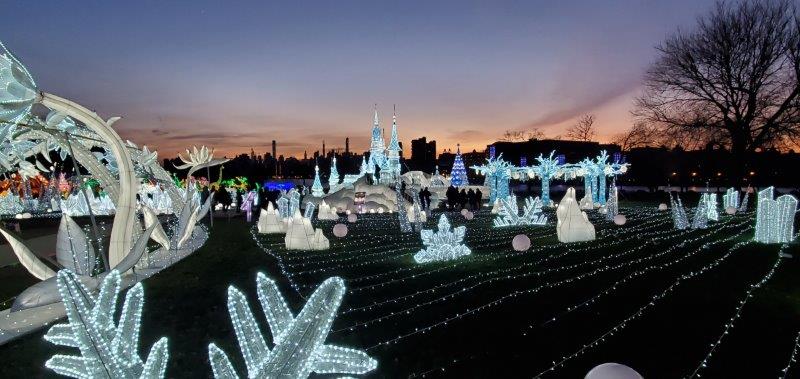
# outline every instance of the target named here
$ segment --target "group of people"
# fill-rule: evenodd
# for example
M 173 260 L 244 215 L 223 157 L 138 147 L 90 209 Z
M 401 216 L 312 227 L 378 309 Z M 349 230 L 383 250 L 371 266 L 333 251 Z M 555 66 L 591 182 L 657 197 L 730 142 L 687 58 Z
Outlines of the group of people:
M 421 206 L 423 210 L 430 210 L 431 200 L 431 193 L 428 189 L 428 187 L 423 187 L 425 188 L 420 189 L 419 193 L 420 205 Z
M 479 210 L 483 195 L 480 189 L 474 190 L 471 187 L 468 191 L 462 188 L 460 191 L 455 186 L 450 186 L 446 192 L 447 204 L 449 209 L 460 209 Z

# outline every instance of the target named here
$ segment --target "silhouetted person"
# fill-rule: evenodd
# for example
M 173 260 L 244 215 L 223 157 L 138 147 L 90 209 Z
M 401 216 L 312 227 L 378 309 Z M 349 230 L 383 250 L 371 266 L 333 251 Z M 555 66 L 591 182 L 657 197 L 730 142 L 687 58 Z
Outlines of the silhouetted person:
M 482 204 L 482 195 L 483 195 L 479 188 L 475 191 L 476 205 L 476 210 L 479 210 Z
M 455 187 L 451 186 L 447 189 L 446 194 L 447 202 L 448 206 L 450 209 L 454 209 L 457 202 L 458 192 L 458 191 Z
M 216 190 L 216 194 L 215 197 L 219 203 L 223 205 L 223 210 L 228 210 L 232 202 L 232 199 L 230 193 L 225 189 L 221 187 Z
M 424 195 L 423 200 L 425 204 L 425 209 L 430 210 L 431 204 L 431 193 L 428 188 L 429 187 L 425 187 L 423 191 Z
M 425 197 L 424 190 L 422 189 L 420 189 L 418 193 L 418 195 L 420 206 L 424 211 L 425 208 Z
M 458 198 L 461 209 L 463 209 L 466 207 L 467 203 L 468 200 L 466 191 L 463 189 L 462 188 L 458 195 Z
M 472 210 L 476 209 L 476 199 L 474 190 L 470 188 L 467 192 L 467 198 L 470 210 L 471 209 Z

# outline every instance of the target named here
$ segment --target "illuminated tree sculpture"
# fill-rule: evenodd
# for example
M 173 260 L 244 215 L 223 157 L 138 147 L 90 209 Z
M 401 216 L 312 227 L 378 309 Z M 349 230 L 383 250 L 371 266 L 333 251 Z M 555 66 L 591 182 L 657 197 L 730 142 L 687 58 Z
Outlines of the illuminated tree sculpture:
M 791 242 L 794 238 L 794 222 L 798 201 L 794 196 L 786 194 L 774 199 L 774 187 L 769 187 L 759 192 L 758 191 L 757 204 L 755 241 L 765 243 L 784 243 Z
M 467 173 L 462 158 L 460 151 L 460 143 L 457 146 L 457 151 L 452 168 L 451 175 L 451 186 L 458 187 L 468 185 Z
M 315 175 L 312 187 L 312 196 L 316 197 L 320 197 L 324 196 L 324 193 L 319 174 L 319 169 L 318 165 L 315 164 Z
M 344 280 L 335 276 L 324 281 L 308 299 L 304 307 L 297 316 L 293 315 L 275 282 L 261 273 L 257 273 L 257 295 L 270 329 L 275 347 L 269 348 L 244 294 L 232 286 L 228 288 L 228 309 L 249 378 L 307 378 L 312 372 L 320 374 L 344 374 L 361 375 L 377 368 L 377 361 L 370 358 L 364 351 L 324 344 L 345 292 Z M 238 376 L 226 353 L 212 342 L 208 347 L 210 360 L 215 378 L 220 379 L 232 379 Z
M 704 198 L 701 195 L 698 205 L 695 209 L 695 213 L 691 225 L 692 229 L 706 229 L 708 222 L 708 211 L 707 204 Z
M 508 162 L 504 161 L 501 154 L 496 158 L 492 157 L 488 158 L 486 164 L 478 166 L 472 166 L 471 168 L 481 175 L 485 176 L 484 185 L 489 188 L 490 192 L 489 197 L 489 202 L 494 203 L 496 199 L 503 199 L 510 195 L 509 183 L 512 172 L 516 168 Z
M 67 314 L 68 323 L 53 325 L 44 337 L 48 341 L 57 345 L 79 349 L 80 356 L 56 354 L 46 362 L 45 366 L 62 375 L 80 379 L 101 378 L 118 378 L 133 379 L 164 378 L 168 357 L 168 342 L 164 336 L 152 346 L 145 362 L 139 356 L 139 337 L 144 299 L 143 287 L 139 282 L 127 292 L 119 320 L 115 323 L 114 318 L 117 307 L 117 301 L 121 287 L 119 271 L 113 270 L 103 280 L 99 293 L 95 295 L 82 284 L 73 273 L 63 269 L 57 276 L 57 282 Z
M 441 214 L 438 224 L 438 231 L 434 232 L 432 229 L 423 229 L 421 232 L 421 239 L 426 248 L 421 250 L 414 255 L 414 260 L 418 263 L 424 263 L 438 261 L 453 260 L 471 254 L 471 250 L 463 244 L 466 230 L 465 226 L 454 227 L 451 231 L 451 226 L 446 216 Z
M 561 173 L 560 169 L 562 165 L 560 164 L 558 159 L 554 158 L 555 151 L 551 151 L 549 157 L 545 157 L 541 154 L 536 158 L 537 164 L 529 168 L 529 175 L 531 174 L 541 179 L 541 202 L 545 205 L 549 206 L 552 202 L 550 199 L 550 181 L 555 178 L 559 177 Z
M 329 194 L 337 191 L 339 186 L 340 180 L 340 175 L 337 168 L 337 161 L 335 156 L 333 156 L 331 161 L 330 168 L 330 174 L 328 180 L 329 188 L 328 192 Z

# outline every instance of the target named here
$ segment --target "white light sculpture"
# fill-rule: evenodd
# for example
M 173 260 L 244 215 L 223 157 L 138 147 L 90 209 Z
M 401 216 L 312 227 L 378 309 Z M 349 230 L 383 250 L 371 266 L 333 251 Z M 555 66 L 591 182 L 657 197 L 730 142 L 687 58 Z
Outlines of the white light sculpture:
M 705 196 L 701 195 L 701 198 L 695 210 L 695 213 L 692 222 L 691 229 L 703 229 L 707 228 L 708 218 L 708 211 Z
M 286 249 L 291 250 L 325 250 L 329 248 L 329 243 L 322 233 L 317 233 L 314 229 L 309 219 L 301 216 L 298 210 L 287 226 L 286 231 L 286 235 L 284 239 Z
M 276 234 L 285 233 L 286 229 L 282 218 L 277 210 L 273 207 L 271 202 L 268 202 L 268 206 L 266 210 L 262 208 L 260 212 L 259 219 L 257 223 L 258 232 L 262 234 Z
M 402 185 L 399 177 L 395 184 L 396 201 L 398 209 L 398 220 L 400 225 L 400 229 L 401 233 L 409 233 L 413 231 L 410 219 L 406 209 L 406 205 L 405 198 L 402 192 Z
M 57 282 L 68 317 L 68 323 L 53 325 L 44 337 L 47 341 L 60 346 L 80 349 L 80 356 L 57 354 L 50 358 L 44 365 L 59 374 L 75 378 L 87 379 L 94 378 L 116 378 L 131 379 L 164 378 L 168 359 L 168 340 L 163 337 L 154 343 L 144 363 L 139 356 L 139 335 L 144 299 L 143 288 L 140 282 L 135 285 L 127 292 L 118 323 L 114 321 L 118 298 L 121 287 L 119 271 L 112 270 L 103 280 L 99 293 L 95 296 L 70 271 L 62 270 L 57 274 Z
M 249 378 L 307 378 L 312 372 L 320 374 L 342 374 L 361 375 L 377 368 L 377 361 L 359 350 L 324 344 L 345 292 L 344 280 L 337 277 L 329 278 L 320 285 L 308 299 L 305 306 L 295 318 L 274 281 L 259 273 L 256 280 L 258 298 L 269 325 L 275 347 L 269 348 L 252 312 L 250 305 L 243 293 L 231 285 L 228 290 L 228 308 Z M 234 368 L 225 352 L 212 342 L 209 346 L 209 357 L 215 378 L 221 379 L 239 378 Z
M 497 214 L 499 213 L 502 206 L 501 207 L 500 199 L 495 199 L 493 203 L 492 207 L 490 211 L 491 214 Z
M 183 163 L 174 167 L 180 170 L 185 169 L 190 169 L 187 173 L 187 179 L 195 172 L 203 168 L 215 166 L 226 162 L 230 159 L 224 158 L 214 158 L 214 149 L 209 150 L 207 146 L 202 146 L 198 149 L 195 145 L 192 150 L 186 149 L 187 157 L 185 157 L 179 153 L 178 156 Z
M 794 196 L 786 194 L 774 199 L 774 187 L 769 187 L 759 192 L 758 191 L 757 204 L 755 241 L 765 243 L 784 243 L 791 242 L 794 238 L 794 222 L 798 201 Z
M 304 218 L 311 220 L 313 216 L 316 207 L 313 203 L 309 202 L 308 202 L 304 211 Z
M 320 197 L 324 196 L 324 193 L 319 174 L 319 167 L 316 163 L 315 166 L 315 175 L 312 187 L 312 196 L 316 197 Z
M 671 191 L 670 193 L 671 213 L 672 213 L 673 223 L 675 229 L 682 230 L 689 228 L 689 222 L 684 208 L 680 198 L 678 194 L 674 199 Z
M 732 187 L 727 189 L 725 194 L 723 196 L 723 208 L 726 209 L 729 207 L 738 208 L 739 206 L 739 192 Z
M 493 223 L 495 227 L 517 226 L 526 225 L 545 225 L 547 221 L 547 217 L 542 214 L 542 202 L 537 196 L 535 199 L 530 197 L 526 198 L 523 210 L 522 215 L 518 214 L 519 210 L 517 202 L 517 196 L 513 195 L 509 195 L 506 199 L 501 199 L 501 207 L 499 211 L 498 216 L 494 219 Z
M 595 239 L 595 229 L 592 223 L 588 219 L 586 213 L 581 211 L 579 206 L 575 197 L 575 189 L 570 187 L 556 209 L 557 220 L 557 236 L 559 241 L 567 243 L 585 241 L 590 241 Z
M 95 263 L 95 251 L 91 242 L 80 227 L 70 216 L 63 214 L 61 220 L 56 242 L 56 256 L 57 262 L 65 268 L 70 270 L 80 275 L 92 275 Z
M 742 196 L 742 200 L 737 212 L 746 212 L 748 207 L 748 201 L 751 190 L 750 186 L 745 191 Z
M 339 217 L 337 211 L 336 213 L 336 208 L 329 206 L 323 199 L 319 206 L 318 212 L 318 216 L 317 216 L 319 220 L 338 220 Z
M 418 263 L 424 263 L 436 261 L 443 261 L 456 259 L 471 254 L 471 250 L 463 244 L 466 230 L 465 226 L 454 227 L 451 232 L 451 226 L 446 216 L 442 214 L 439 220 L 437 233 L 430 229 L 423 229 L 421 232 L 421 239 L 426 248 L 421 250 L 414 255 L 414 260 Z
M 335 156 L 331 159 L 330 170 L 330 174 L 328 180 L 329 187 L 328 194 L 335 192 L 339 189 L 340 178 L 340 174 L 338 173 L 337 164 L 337 160 Z
M 607 201 L 605 207 L 606 212 L 605 215 L 606 219 L 610 221 L 614 221 L 615 217 L 619 214 L 618 193 L 618 189 L 616 185 L 612 184 L 609 189 Z
M 585 186 L 585 192 L 579 203 L 579 207 L 584 210 L 590 210 L 594 209 L 594 205 L 592 191 L 591 186 Z
M 718 221 L 719 219 L 717 196 L 717 193 L 707 193 L 702 194 L 701 201 L 704 202 L 707 214 L 707 219 L 711 221 Z

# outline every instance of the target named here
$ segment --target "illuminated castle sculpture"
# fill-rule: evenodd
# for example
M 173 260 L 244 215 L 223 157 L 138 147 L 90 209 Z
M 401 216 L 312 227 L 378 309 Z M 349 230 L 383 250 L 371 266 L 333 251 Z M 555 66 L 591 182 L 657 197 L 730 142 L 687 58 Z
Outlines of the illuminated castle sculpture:
M 374 112 L 369 161 L 367 162 L 366 173 L 373 175 L 375 182 L 390 184 L 395 182 L 401 171 L 400 160 L 400 146 L 397 131 L 396 114 L 393 115 L 393 122 L 390 142 L 388 148 L 385 147 L 383 132 L 380 125 L 377 109 Z

